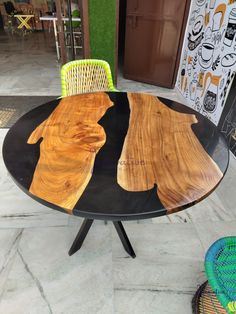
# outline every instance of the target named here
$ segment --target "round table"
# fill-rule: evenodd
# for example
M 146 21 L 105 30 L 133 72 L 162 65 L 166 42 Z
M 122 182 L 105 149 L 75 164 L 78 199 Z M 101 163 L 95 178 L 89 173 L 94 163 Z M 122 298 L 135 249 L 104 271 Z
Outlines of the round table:
M 213 123 L 197 112 L 177 102 L 147 94 L 118 92 L 98 92 L 77 95 L 55 100 L 35 108 L 19 119 L 6 135 L 3 146 L 3 156 L 6 167 L 17 185 L 31 197 L 51 208 L 85 218 L 77 236 L 68 254 L 74 254 L 81 246 L 94 219 L 112 220 L 125 249 L 134 258 L 135 254 L 123 227 L 121 221 L 142 219 L 166 215 L 185 209 L 206 197 L 216 188 L 226 172 L 229 160 L 229 150 L 226 141 Z

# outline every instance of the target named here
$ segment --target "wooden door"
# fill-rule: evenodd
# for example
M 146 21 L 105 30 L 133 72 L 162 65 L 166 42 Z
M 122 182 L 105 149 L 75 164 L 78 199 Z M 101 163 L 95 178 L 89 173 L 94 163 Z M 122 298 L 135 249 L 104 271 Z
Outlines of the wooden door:
M 182 40 L 184 31 L 183 26 L 185 26 L 190 0 L 127 0 L 126 23 L 125 46 L 124 69 L 124 77 L 130 79 L 149 83 L 165 87 L 173 87 L 175 83 L 176 69 L 177 63 L 182 45 Z

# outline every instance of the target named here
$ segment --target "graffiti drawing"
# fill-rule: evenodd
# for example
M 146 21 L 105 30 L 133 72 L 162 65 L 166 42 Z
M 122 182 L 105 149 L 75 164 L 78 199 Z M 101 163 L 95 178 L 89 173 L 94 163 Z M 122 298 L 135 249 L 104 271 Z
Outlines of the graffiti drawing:
M 226 9 L 226 5 L 222 3 L 223 4 L 218 5 L 214 13 L 213 17 L 213 21 L 212 30 L 213 32 L 218 31 L 219 31 L 223 23 Z
M 211 113 L 215 111 L 217 106 L 218 89 L 221 77 L 222 76 L 213 76 L 211 72 L 207 72 L 204 79 L 204 83 L 202 95 L 205 93 L 203 100 L 203 106 L 204 110 Z
M 208 117 L 213 123 L 218 124 L 225 106 L 236 68 L 236 0 L 192 0 L 192 6 L 183 53 L 178 76 L 177 85 L 180 91 L 191 107 Z
M 196 67 L 198 59 L 198 54 L 195 54 L 195 55 L 193 59 L 192 66 L 193 70 L 197 68 Z
M 191 50 L 191 51 L 195 49 L 201 42 L 204 36 L 204 34 L 203 33 L 199 35 L 196 39 L 192 38 L 191 34 L 189 32 L 188 42 L 189 40 L 188 45 L 189 50 Z
M 236 54 L 234 53 L 229 53 L 231 54 L 227 54 L 222 58 L 221 63 L 221 65 L 224 67 L 229 67 L 233 66 L 236 62 Z
M 209 23 L 210 21 L 210 12 L 209 12 L 205 14 L 204 21 L 206 27 Z
M 190 56 L 188 56 L 188 60 L 187 69 L 188 76 L 191 76 L 193 67 L 192 66 L 193 58 Z
M 196 90 L 195 95 L 195 100 L 194 109 L 200 112 L 202 112 L 201 100 L 203 88 L 204 74 L 205 76 L 204 71 L 200 71 L 200 73 L 198 74 L 198 78 Z M 197 74 L 196 76 L 193 78 L 197 77 Z
M 224 100 L 227 93 L 227 91 L 232 82 L 235 75 L 235 72 L 232 72 L 232 74 L 230 69 L 227 76 L 227 78 L 226 83 L 224 88 L 220 95 L 220 99 L 223 99 Z
M 189 92 L 188 88 L 186 88 L 184 94 L 184 95 L 187 99 L 189 96 Z M 187 84 L 187 79 L 186 82 Z
M 195 78 L 190 82 L 189 89 L 190 95 L 190 99 L 194 101 L 195 100 L 195 96 L 197 88 L 197 86 L 198 82 L 196 78 Z
M 213 33 L 212 40 L 213 44 L 216 45 L 220 44 L 221 41 L 223 37 L 225 30 L 221 31 L 223 32 L 218 31 L 218 32 Z
M 231 47 L 232 44 L 235 36 L 236 30 L 236 8 L 233 8 L 230 13 L 227 27 L 224 40 L 224 44 L 230 47 Z
M 210 7 L 209 5 L 210 9 L 213 9 L 215 6 L 216 0 L 210 0 Z
M 211 40 L 212 35 L 212 31 L 211 27 L 207 27 L 206 31 L 205 32 L 205 40 Z
M 223 77 L 222 80 L 221 80 L 219 88 L 222 89 L 224 85 L 225 81 L 225 79 Z
M 197 15 L 199 15 L 200 9 L 199 7 L 197 10 L 193 10 L 193 11 L 190 18 L 189 25 L 191 25 L 195 22 L 196 16 Z
M 205 72 L 204 71 L 200 71 L 198 75 L 198 84 L 202 89 L 203 87 L 203 83 Z
M 202 108 L 200 100 L 200 97 L 196 97 L 194 107 L 193 108 L 197 111 L 201 113 L 201 108 Z
M 210 43 L 203 43 L 199 48 L 198 53 L 200 57 L 199 60 L 199 64 L 200 64 L 202 68 L 206 69 L 210 67 L 211 67 L 213 61 L 214 45 L 213 45 Z
M 203 17 L 202 15 L 198 15 L 194 22 L 194 24 L 192 29 L 192 33 L 195 37 L 196 36 L 202 31 L 203 27 Z
M 201 42 L 204 36 L 202 32 L 201 34 L 203 27 L 203 15 L 199 15 L 195 18 L 194 23 L 191 34 L 190 32 L 188 38 L 188 46 L 189 50 L 194 50 Z
M 203 6 L 205 4 L 206 0 L 197 0 L 196 2 L 198 6 Z
M 212 69 L 214 72 L 217 68 L 220 62 L 220 56 L 219 54 L 213 63 L 212 65 Z

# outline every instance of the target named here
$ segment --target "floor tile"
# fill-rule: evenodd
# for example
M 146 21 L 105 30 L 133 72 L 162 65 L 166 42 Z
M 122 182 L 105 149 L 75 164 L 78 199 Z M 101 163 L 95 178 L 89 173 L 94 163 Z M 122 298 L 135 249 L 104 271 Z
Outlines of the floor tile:
M 207 222 L 207 221 L 199 223 L 195 223 L 194 225 L 197 231 L 199 237 L 206 252 L 212 243 L 222 237 L 229 236 L 236 236 L 235 225 L 236 227 L 236 218 L 234 221 L 226 222 Z
M 204 279 L 203 266 L 204 252 L 197 233 L 192 224 L 126 224 L 124 225 L 137 257 L 133 259 L 125 252 L 114 229 L 113 232 L 113 259 L 114 287 L 117 289 L 131 289 L 140 290 L 157 289 L 163 291 L 176 291 L 174 292 L 193 291 Z
M 146 290 L 142 291 L 128 290 L 115 290 L 115 302 L 114 300 L 115 307 L 115 314 L 160 314 L 175 314 L 179 313 L 188 314 L 192 314 L 191 303 L 192 296 L 191 293 L 182 293 L 164 292 L 157 290 Z
M 1 246 L 0 255 L 0 300 L 1 298 L 2 292 L 3 294 L 5 284 L 12 266 L 13 262 L 15 258 L 16 252 L 18 248 L 18 245 L 22 235 L 23 229 L 6 229 L 4 230 L 0 229 L 0 248 Z
M 192 224 L 163 224 L 158 225 L 150 224 L 124 224 L 126 230 L 137 256 L 135 259 L 130 258 L 125 252 L 115 232 L 113 230 L 113 273 L 115 293 L 114 305 L 116 314 L 137 313 L 137 314 L 164 313 L 174 314 L 177 313 L 191 313 L 191 300 L 198 286 L 205 280 L 204 267 L 204 252 L 197 233 Z
M 100 226 L 93 226 L 87 237 L 81 250 L 69 258 L 67 254 L 69 248 L 74 238 L 77 231 L 73 228 L 56 227 L 37 229 L 28 229 L 23 232 L 15 260 L 10 271 L 0 303 L 0 313 L 16 314 L 35 313 L 39 314 L 44 313 L 89 314 L 109 314 L 113 312 L 113 294 L 110 229 L 108 228 L 100 230 Z

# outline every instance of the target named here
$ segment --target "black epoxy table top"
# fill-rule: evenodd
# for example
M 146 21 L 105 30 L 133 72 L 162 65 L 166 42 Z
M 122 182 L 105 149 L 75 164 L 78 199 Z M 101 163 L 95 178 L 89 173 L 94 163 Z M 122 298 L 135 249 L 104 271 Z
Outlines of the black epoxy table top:
M 140 110 L 142 104 L 145 111 L 144 95 L 136 107 L 135 99 L 139 100 L 139 94 L 133 93 L 133 98 L 126 93 L 118 92 L 103 93 L 113 105 L 106 109 L 98 122 L 100 135 L 104 135 L 104 143 L 100 144 L 99 149 L 89 152 L 93 154 L 94 161 L 91 167 L 91 175 L 71 211 L 72 214 L 93 219 L 122 220 L 142 219 L 159 216 L 178 211 L 193 205 L 211 193 L 221 180 L 226 172 L 229 160 L 229 151 L 226 142 L 214 124 L 200 114 L 185 106 L 173 101 L 152 96 L 146 97 L 153 97 L 153 104 L 147 104 L 151 110 L 155 109 L 155 102 L 157 98 L 162 102 L 163 111 L 154 110 L 158 116 L 157 118 L 150 114 L 150 125 L 145 128 L 143 123 L 138 123 L 138 119 L 142 119 L 142 114 L 135 115 L 135 109 Z M 218 176 L 208 189 L 204 181 L 204 193 L 198 194 L 189 192 L 191 183 L 186 187 L 186 178 L 181 178 L 181 173 L 177 170 L 180 159 L 191 151 L 192 147 L 186 147 L 184 153 L 182 143 L 179 147 L 183 150 L 179 154 L 170 146 L 172 142 L 158 144 L 165 150 L 165 144 L 169 155 L 165 151 L 162 156 L 175 156 L 170 162 L 172 167 L 176 168 L 177 178 L 173 172 L 173 181 L 184 181 L 183 185 L 191 196 L 180 202 L 176 200 L 176 205 L 163 205 L 165 195 L 157 194 L 159 187 L 164 179 L 163 173 L 168 172 L 164 168 L 157 170 L 157 179 L 150 188 L 134 191 L 136 183 L 125 182 L 124 180 L 129 174 L 130 169 L 145 169 L 146 165 L 151 162 L 154 170 L 162 162 L 153 156 L 147 161 L 144 157 L 137 160 L 133 158 L 121 160 L 121 155 L 124 150 L 124 142 L 132 143 L 132 139 L 125 139 L 138 133 L 135 145 L 139 149 L 139 139 L 141 143 L 148 129 L 151 135 L 155 125 L 155 121 L 163 123 L 166 113 L 166 123 L 168 126 L 169 112 L 184 118 L 190 116 L 198 122 L 191 124 L 192 139 L 201 146 L 212 164 L 214 169 L 218 168 Z M 51 201 L 32 192 L 32 183 L 35 178 L 35 174 L 41 155 L 46 128 L 52 127 L 51 117 L 59 110 L 59 106 L 73 111 L 75 107 L 63 107 L 63 101 L 66 106 L 72 101 L 78 100 L 78 111 L 80 110 L 82 101 L 91 94 L 83 94 L 83 96 L 78 95 L 52 101 L 32 110 L 19 119 L 6 135 L 3 146 L 3 156 L 5 164 L 15 183 L 28 195 L 47 206 L 65 212 L 69 212 L 67 208 Z M 42 135 L 34 144 L 27 143 L 34 130 L 46 120 L 48 121 L 44 127 Z M 73 160 L 73 169 L 69 172 L 78 175 L 77 162 Z M 66 119 L 69 133 L 71 131 L 68 123 L 69 119 L 66 111 L 59 116 Z M 179 131 L 175 129 L 169 138 L 174 138 Z M 76 154 L 80 155 L 83 150 L 79 148 L 78 153 L 72 153 L 73 159 Z M 76 131 L 72 138 L 79 137 L 80 131 Z M 163 183 L 164 189 L 168 190 L 168 184 L 173 182 Z M 128 189 L 118 182 L 120 176 L 120 182 L 127 183 Z M 160 142 L 160 128 L 156 133 Z M 77 113 L 70 112 L 74 120 Z M 102 93 L 93 94 L 94 99 Z M 78 129 L 83 125 L 78 121 Z M 130 149 L 126 147 L 126 157 Z M 191 171 L 188 178 L 191 182 Z M 145 152 L 137 153 L 145 156 Z M 47 185 L 48 189 L 50 195 L 50 186 Z M 66 168 L 70 160 L 68 157 Z M 56 174 L 53 180 L 57 181 Z M 146 145 L 142 143 L 142 149 Z M 203 165 L 203 176 L 205 170 Z

